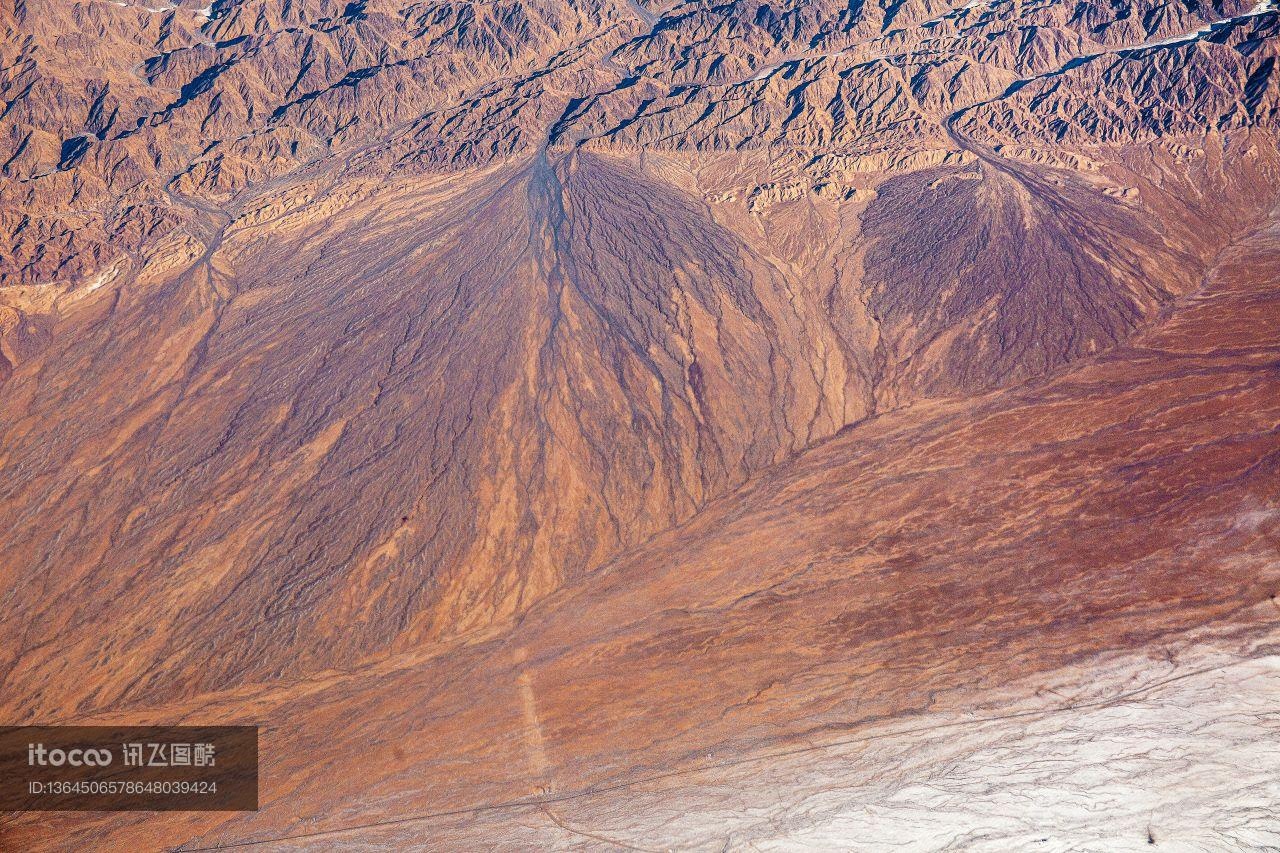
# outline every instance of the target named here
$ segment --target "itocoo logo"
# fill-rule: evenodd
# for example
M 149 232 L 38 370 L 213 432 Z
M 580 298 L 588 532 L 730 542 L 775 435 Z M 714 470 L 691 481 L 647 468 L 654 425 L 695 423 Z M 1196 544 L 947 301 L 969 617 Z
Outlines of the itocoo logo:
M 37 766 L 106 766 L 112 763 L 113 757 L 110 749 L 82 749 L 76 748 L 65 750 L 57 748 L 47 749 L 43 743 L 28 744 L 28 766 Z

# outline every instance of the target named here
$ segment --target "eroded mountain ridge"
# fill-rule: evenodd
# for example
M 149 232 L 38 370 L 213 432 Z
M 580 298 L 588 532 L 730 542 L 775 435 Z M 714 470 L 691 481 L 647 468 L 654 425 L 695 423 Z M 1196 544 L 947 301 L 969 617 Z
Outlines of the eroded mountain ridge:
M 838 193 L 862 172 L 963 158 L 954 136 L 1002 148 L 1152 140 L 1211 129 L 1223 133 L 1275 122 L 1275 16 L 1267 6 L 1166 2 L 1114 5 L 1091 2 L 901 3 L 683 3 L 655 11 L 621 3 L 325 3 L 217 2 L 204 9 L 95 0 L 68 4 L 36 0 L 6 9 L 2 125 L 6 258 L 3 284 L 78 283 L 198 214 L 185 196 L 214 203 L 265 189 L 306 165 L 345 155 L 381 172 L 477 164 L 528 154 L 545 145 L 705 152 L 768 148 L 785 161 L 780 171 Z

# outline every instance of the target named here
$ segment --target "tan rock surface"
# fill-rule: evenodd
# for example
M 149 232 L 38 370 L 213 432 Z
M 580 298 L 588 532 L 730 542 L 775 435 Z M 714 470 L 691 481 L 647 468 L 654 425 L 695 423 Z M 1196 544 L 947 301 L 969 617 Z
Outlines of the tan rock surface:
M 996 701 L 1022 702 L 1038 682 L 1110 677 L 1167 647 L 1239 657 L 1266 699 L 1270 598 L 1277 590 L 1277 153 L 1276 11 L 1268 4 L 996 2 L 570 4 L 554 0 L 442 3 L 219 0 L 211 6 L 32 0 L 0 9 L 0 699 L 3 721 L 237 719 L 265 724 L 264 811 L 253 816 L 13 816 L 0 830 L 0 844 L 30 848 L 195 846 L 297 837 L 301 846 L 422 844 L 429 827 L 454 848 L 497 838 L 519 845 L 712 845 L 721 811 L 771 809 L 757 790 L 725 807 L 681 782 L 659 785 L 629 827 L 610 824 L 645 779 L 735 786 L 736 762 L 920 717 L 940 722 Z M 843 801 L 735 843 L 818 844 L 857 822 Z M 793 761 L 770 770 L 788 791 L 815 785 Z M 581 825 L 552 807 L 563 798 L 592 802 Z M 1201 686 L 1168 697 L 1194 708 Z M 1136 743 L 1155 729 L 1115 725 Z

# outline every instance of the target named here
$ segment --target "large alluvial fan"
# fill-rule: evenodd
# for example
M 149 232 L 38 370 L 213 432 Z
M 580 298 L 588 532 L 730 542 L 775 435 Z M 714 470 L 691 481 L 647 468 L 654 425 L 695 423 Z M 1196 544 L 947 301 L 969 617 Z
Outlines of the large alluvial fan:
M 1196 289 L 1222 248 L 1258 224 L 1275 201 L 1275 14 L 1266 10 L 1160 5 L 1127 10 L 1059 4 L 671 7 L 658 14 L 627 6 L 218 3 L 204 10 L 95 3 L 17 6 L 6 21 L 5 220 L 3 359 L 6 393 L 3 557 L 12 579 L 1 624 L 12 684 L 43 684 L 44 708 L 160 697 L 340 665 L 499 624 L 770 466 L 860 420 L 922 398 L 968 393 L 1032 378 L 1112 347 Z M 116 602 L 113 630 L 97 631 L 95 600 Z M 90 684 L 69 676 L 99 663 L 109 675 Z
M 386 739 L 428 737 L 451 744 L 434 766 L 336 743 L 342 783 L 324 789 L 290 758 L 278 772 L 299 786 L 287 813 L 265 809 L 260 831 L 287 835 L 320 820 L 335 830 L 364 807 L 394 821 L 398 798 L 431 793 L 445 811 L 562 787 L 606 788 L 713 756 L 832 733 L 860 721 L 954 709 L 1006 670 L 1028 680 L 1112 648 L 1144 648 L 1210 620 L 1234 618 L 1271 594 L 1277 564 L 1275 230 L 1280 190 L 1280 15 L 1267 3 L 1066 0 L 638 3 L 633 0 L 299 0 L 30 0 L 0 7 L 0 702 L 11 723 L 171 711 L 281 720 L 289 744 L 355 708 L 377 714 Z M 154 831 L 121 819 L 67 830 L 154 839 L 215 826 L 190 816 Z M 665 707 L 617 738 L 611 720 Z M 377 775 L 387 783 L 377 798 L 352 787 Z

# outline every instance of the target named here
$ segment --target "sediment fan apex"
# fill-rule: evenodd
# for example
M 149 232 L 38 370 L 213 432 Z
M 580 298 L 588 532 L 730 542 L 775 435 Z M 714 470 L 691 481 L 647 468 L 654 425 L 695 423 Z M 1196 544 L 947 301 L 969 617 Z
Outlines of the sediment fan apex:
M 1052 598 L 1052 625 L 1133 620 L 1091 642 L 1066 630 L 1061 652 L 1019 661 L 1020 678 L 1238 614 L 1268 597 L 1276 563 L 1275 343 L 1257 336 L 1276 321 L 1273 219 L 1280 193 L 1280 17 L 1269 2 L 697 2 L 359 2 L 34 0 L 0 6 L 0 700 L 9 722 L 216 709 L 248 718 L 288 706 L 314 722 L 366 704 L 403 723 L 399 699 L 373 684 L 385 672 L 441 697 L 432 714 L 442 738 L 493 722 L 465 691 L 498 701 L 518 641 L 533 671 L 579 667 L 587 685 L 546 700 L 547 775 L 594 754 L 615 769 L 579 784 L 619 784 L 645 762 L 603 753 L 567 720 L 611 692 L 610 670 L 573 656 L 595 644 L 621 656 L 623 715 L 690 687 L 664 668 L 703 652 L 751 671 L 738 687 L 698 689 L 682 712 L 693 724 L 745 707 L 740 729 L 677 734 L 652 765 L 686 767 L 695 753 L 815 735 L 796 721 L 850 710 L 828 681 L 808 694 L 801 659 L 884 667 L 864 629 L 924 660 L 924 622 L 972 628 L 966 595 L 1000 604 L 991 643 L 1036 630 L 1045 612 L 1013 604 Z M 972 436 L 971 458 L 1020 469 L 1028 510 L 963 478 L 895 492 L 967 463 L 920 450 L 949 432 Z M 799 619 L 785 588 L 863 596 L 771 651 L 761 639 L 772 619 Z M 1105 559 L 1096 552 L 1131 528 L 1085 523 L 1108 510 L 1132 526 L 1168 516 L 1188 531 Z M 872 683 L 886 716 L 922 710 L 911 697 L 962 687 L 902 673 L 902 689 Z M 462 806 L 524 795 L 476 776 Z M 725 618 L 704 630 L 671 616 L 690 604 L 672 589 Z M 1152 423 L 1157 456 L 1108 436 Z M 1145 607 L 1116 590 L 1154 590 L 1172 589 L 1164 607 Z M 361 779 L 362 750 L 346 743 L 334 761 Z M 1213 451 L 1184 471 L 1168 461 L 1178 447 Z M 1013 586 L 1007 548 L 1036 555 Z M 977 639 L 961 659 L 997 672 Z M 1220 537 L 1190 558 L 1196 524 Z M 1091 473 L 1061 480 L 1082 455 L 1099 460 Z M 882 625 L 865 606 L 882 593 L 892 605 Z M 951 564 L 920 552 L 929 542 L 961 555 Z M 1217 593 L 1178 586 L 1194 568 Z M 266 816 L 263 827 L 293 833 L 297 820 Z M 727 563 L 755 564 L 749 578 L 720 574 Z M 1059 436 L 1058 416 L 1080 424 L 1081 437 Z M 619 753 L 663 739 L 641 730 Z M 476 766 L 494 769 L 512 757 L 490 752 Z M 394 818 L 393 793 L 374 808 Z

